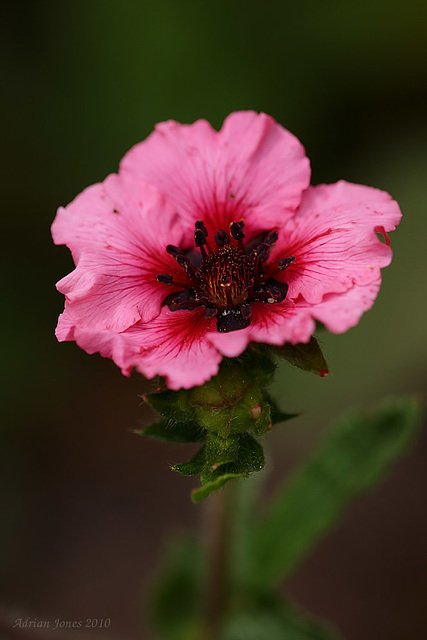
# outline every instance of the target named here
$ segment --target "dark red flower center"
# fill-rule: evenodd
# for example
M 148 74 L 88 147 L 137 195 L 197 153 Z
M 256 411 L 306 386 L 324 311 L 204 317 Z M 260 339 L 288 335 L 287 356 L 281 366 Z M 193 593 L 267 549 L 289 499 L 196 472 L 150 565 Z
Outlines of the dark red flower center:
M 184 250 L 173 245 L 168 245 L 165 250 L 176 260 L 183 270 L 183 280 L 179 281 L 167 274 L 157 275 L 157 280 L 166 285 L 175 285 L 183 289 L 166 297 L 164 301 L 171 311 L 191 310 L 202 306 L 206 308 L 206 317 L 217 317 L 217 331 L 229 332 L 250 326 L 251 302 L 260 301 L 270 304 L 279 303 L 285 299 L 288 289 L 287 283 L 281 282 L 272 277 L 265 277 L 264 264 L 268 258 L 271 249 L 278 239 L 278 232 L 273 230 L 257 241 L 244 245 L 244 221 L 230 223 L 230 233 L 220 230 L 214 235 L 215 249 L 209 245 L 207 228 L 200 219 L 196 224 L 194 235 L 195 244 L 200 253 L 190 250 Z M 294 256 L 278 261 L 275 271 L 269 270 L 272 274 L 285 269 L 293 263 Z

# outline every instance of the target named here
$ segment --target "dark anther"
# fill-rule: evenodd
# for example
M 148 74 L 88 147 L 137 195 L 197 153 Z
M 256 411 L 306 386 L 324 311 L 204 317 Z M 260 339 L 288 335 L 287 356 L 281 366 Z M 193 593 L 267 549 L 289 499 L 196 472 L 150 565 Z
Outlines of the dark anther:
M 196 247 L 201 247 L 206 244 L 206 236 L 204 232 L 200 229 L 196 228 L 194 232 L 194 238 Z
M 280 282 L 272 278 L 266 282 L 265 289 L 267 293 L 266 301 L 271 304 L 276 303 L 282 302 L 285 298 L 287 294 L 288 288 L 288 284 Z
M 190 266 L 191 263 L 189 258 L 183 255 L 179 254 L 176 256 L 176 260 L 179 265 L 184 268 Z
M 252 314 L 252 310 L 250 306 L 251 305 L 246 305 L 241 308 L 241 313 L 243 317 L 244 318 L 246 319 L 250 318 L 251 314 Z
M 208 232 L 202 220 L 197 220 L 195 226 L 196 229 L 200 229 L 206 237 L 208 236 Z
M 247 328 L 250 324 L 253 303 L 277 304 L 284 301 L 288 292 L 288 284 L 274 279 L 273 275 L 288 268 L 295 260 L 294 256 L 283 258 L 274 264 L 269 264 L 269 255 L 279 236 L 276 230 L 254 236 L 248 243 L 244 243 L 244 221 L 230 222 L 228 233 L 220 228 L 214 236 L 215 244 L 211 246 L 207 239 L 208 231 L 202 219 L 195 221 L 194 242 L 199 251 L 197 252 L 187 247 L 183 249 L 173 245 L 167 245 L 167 253 L 172 256 L 184 271 L 187 276 L 180 281 L 175 275 L 161 274 L 157 275 L 157 281 L 165 285 L 175 285 L 181 290 L 166 296 L 163 303 L 172 311 L 204 309 L 206 319 L 215 319 L 218 332 L 229 332 Z
M 244 317 L 241 309 L 224 309 L 218 317 L 217 322 L 217 328 L 218 332 L 228 332 L 237 330 L 245 328 L 250 325 L 250 321 L 249 317 Z
M 205 314 L 205 318 L 209 319 L 210 318 L 214 317 L 217 313 L 217 311 L 218 311 L 216 307 L 208 307 L 206 310 Z
M 295 260 L 295 257 L 293 256 L 290 257 L 282 259 L 278 262 L 278 270 L 284 270 L 288 268 Z
M 179 255 L 182 255 L 182 249 L 171 244 L 169 244 L 166 246 L 166 250 L 168 254 L 175 258 Z
M 264 240 L 264 243 L 270 247 L 274 245 L 277 242 L 278 238 L 278 232 L 276 231 L 271 231 Z
M 164 303 L 168 306 L 171 311 L 184 310 L 193 310 L 195 307 L 194 301 L 192 297 L 191 291 L 184 289 L 184 290 L 170 295 L 165 299 Z
M 184 270 L 189 278 L 191 278 L 194 276 L 194 272 L 191 266 L 191 262 L 189 258 L 188 257 L 181 254 L 177 254 L 175 258 L 177 262 Z
M 245 238 L 245 235 L 243 231 L 244 223 L 242 222 L 232 222 L 230 225 L 230 232 L 233 239 L 237 240 L 241 240 Z
M 223 230 L 219 230 L 215 235 L 214 237 L 216 245 L 221 248 L 222 247 L 230 243 L 230 239 L 227 233 Z
M 270 248 L 267 244 L 263 243 L 259 245 L 258 246 L 254 251 L 254 256 L 260 261 L 264 261 L 268 256 L 269 250 Z

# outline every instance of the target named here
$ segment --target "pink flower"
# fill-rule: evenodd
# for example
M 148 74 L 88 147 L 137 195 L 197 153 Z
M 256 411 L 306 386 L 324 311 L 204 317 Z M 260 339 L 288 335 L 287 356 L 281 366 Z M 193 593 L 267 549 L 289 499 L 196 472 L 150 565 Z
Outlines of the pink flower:
M 70 247 L 77 268 L 59 282 L 56 288 L 66 296 L 65 310 L 59 319 L 56 334 L 60 341 L 75 340 L 85 351 L 112 358 L 127 376 L 133 367 L 149 378 L 162 374 L 172 390 L 200 385 L 217 373 L 222 356 L 235 357 L 242 353 L 250 341 L 274 344 L 309 342 L 317 319 L 331 331 L 340 333 L 357 324 L 362 314 L 372 306 L 381 284 L 381 268 L 389 264 L 392 256 L 387 236 L 402 218 L 398 205 L 386 192 L 345 182 L 310 187 L 310 166 L 301 143 L 269 116 L 252 112 L 231 113 L 218 133 L 203 119 L 189 126 L 170 121 L 159 124 L 149 138 L 131 149 L 122 160 L 119 173 L 108 176 L 104 182 L 85 189 L 67 208 L 60 208 L 52 227 L 54 242 Z M 387 245 L 379 241 L 378 232 L 387 237 Z

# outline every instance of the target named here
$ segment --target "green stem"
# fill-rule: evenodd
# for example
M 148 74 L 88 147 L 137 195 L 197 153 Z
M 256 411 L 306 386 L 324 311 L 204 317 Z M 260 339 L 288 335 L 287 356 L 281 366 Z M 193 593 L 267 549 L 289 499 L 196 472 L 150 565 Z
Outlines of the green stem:
M 229 604 L 229 544 L 231 529 L 233 490 L 234 481 L 230 481 L 225 487 L 210 498 L 207 505 L 206 521 L 208 546 L 207 551 L 208 560 L 207 565 L 207 583 L 206 587 L 203 626 L 203 640 L 218 640 L 223 620 Z

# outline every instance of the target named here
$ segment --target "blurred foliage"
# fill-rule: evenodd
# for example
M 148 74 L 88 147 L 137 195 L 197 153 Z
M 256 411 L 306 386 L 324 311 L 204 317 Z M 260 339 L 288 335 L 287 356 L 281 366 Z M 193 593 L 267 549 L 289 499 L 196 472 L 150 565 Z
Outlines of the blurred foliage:
M 226 593 L 219 637 L 223 640 L 283 640 L 332 640 L 335 636 L 279 598 L 276 593 L 277 582 L 287 576 L 336 522 L 354 497 L 373 486 L 408 447 L 420 424 L 421 413 L 419 403 L 410 397 L 385 401 L 370 411 L 352 411 L 340 419 L 328 435 L 324 444 L 277 493 L 275 498 L 260 518 L 257 513 L 256 485 L 242 481 L 236 494 L 228 494 L 227 499 L 232 498 L 232 509 L 227 509 L 233 525 L 227 529 L 227 578 L 222 586 Z M 166 640 L 178 640 L 204 637 L 196 629 L 203 626 L 203 613 L 206 608 L 203 598 L 208 593 L 206 581 L 211 577 L 206 570 L 206 557 L 198 544 L 192 545 L 183 541 L 178 545 L 158 576 L 153 606 L 153 622 Z M 179 592 L 176 603 L 173 598 Z
M 354 497 L 373 486 L 385 473 L 412 441 L 420 422 L 420 405 L 415 399 L 397 398 L 382 403 L 372 411 L 355 410 L 338 420 L 323 445 L 283 488 L 279 490 L 265 516 L 259 523 L 254 537 L 251 556 L 253 564 L 252 570 L 254 584 L 257 588 L 274 583 L 290 573 L 324 533 L 330 529 Z

